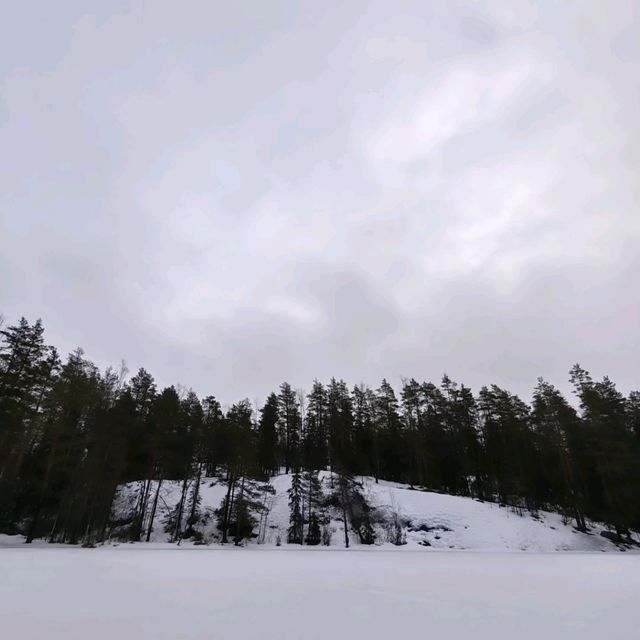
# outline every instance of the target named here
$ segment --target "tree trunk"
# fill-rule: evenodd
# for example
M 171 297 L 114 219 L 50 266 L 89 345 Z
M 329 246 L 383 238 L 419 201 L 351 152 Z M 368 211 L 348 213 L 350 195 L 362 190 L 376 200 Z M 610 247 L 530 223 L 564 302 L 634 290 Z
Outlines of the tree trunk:
M 236 537 L 234 542 L 235 546 L 239 546 L 241 528 L 244 523 L 243 518 L 244 514 L 241 508 L 238 512 L 238 517 L 236 521 Z M 239 497 L 239 500 L 243 500 L 244 494 L 245 477 L 243 474 L 242 478 Z
M 147 531 L 146 538 L 146 542 L 149 542 L 150 540 L 158 502 L 160 490 L 163 480 L 161 477 L 158 481 L 157 488 L 155 494 L 151 512 L 150 519 Z
M 113 489 L 111 499 L 109 504 L 109 508 L 106 511 L 104 517 L 99 540 L 103 542 L 106 536 L 106 530 L 109 523 L 111 512 L 113 507 L 113 503 L 117 490 L 117 483 Z
M 345 487 L 343 483 L 341 490 L 342 496 L 342 503 L 343 521 L 344 527 L 345 547 L 349 548 L 348 526 L 347 509 L 347 497 Z
M 232 475 L 230 471 L 228 471 L 227 478 L 228 486 L 227 493 L 225 501 L 222 522 L 222 543 L 227 543 L 228 539 L 227 530 L 228 530 L 229 514 L 231 503 L 232 486 L 235 482 Z
M 186 499 L 186 495 L 188 487 L 188 474 L 185 475 L 182 488 L 180 501 L 178 507 L 178 511 L 176 519 L 176 524 L 174 534 L 173 541 L 179 541 L 181 533 L 181 528 L 182 520 L 184 509 L 184 504 Z
M 200 486 L 203 467 L 202 463 L 198 463 L 198 469 L 196 475 L 195 484 L 192 498 L 192 502 L 189 519 L 189 529 L 191 530 L 193 526 L 199 493 Z
M 39 517 L 41 509 L 39 502 L 29 527 L 25 542 L 26 543 L 31 544 L 35 537 L 37 528 L 39 521 Z
M 311 474 L 313 472 L 309 472 L 309 479 L 308 502 L 308 529 L 307 540 L 311 530 L 311 517 L 312 513 L 311 504 L 312 485 Z M 304 544 L 304 522 L 303 525 L 303 539 L 302 544 Z

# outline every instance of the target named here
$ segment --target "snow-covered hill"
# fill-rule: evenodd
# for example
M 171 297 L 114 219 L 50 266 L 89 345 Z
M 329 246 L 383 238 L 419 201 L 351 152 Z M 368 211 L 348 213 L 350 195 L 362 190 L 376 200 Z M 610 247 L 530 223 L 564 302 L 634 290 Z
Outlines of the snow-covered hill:
M 412 489 L 400 484 L 384 481 L 376 483 L 370 478 L 362 478 L 365 494 L 370 504 L 380 511 L 395 511 L 401 515 L 407 544 L 399 549 L 499 551 L 526 551 L 541 552 L 564 551 L 611 551 L 621 548 L 599 534 L 605 528 L 592 522 L 589 534 L 579 532 L 559 514 L 539 511 L 535 516 L 528 512 L 518 513 L 512 508 L 468 498 Z M 288 491 L 292 476 L 283 474 L 270 479 L 276 493 L 266 497 L 268 512 L 260 527 L 260 536 L 248 544 L 277 545 L 279 539 L 285 548 L 289 522 Z M 216 544 L 220 539 L 213 512 L 220 504 L 227 486 L 213 478 L 205 478 L 201 484 L 203 521 L 199 526 L 206 544 Z M 180 497 L 180 484 L 176 482 L 164 482 L 161 489 L 161 497 L 150 541 L 157 544 L 169 541 L 169 536 L 164 529 L 163 521 Z M 122 489 L 115 507 L 116 513 L 124 514 L 136 498 L 137 485 L 130 485 Z M 333 519 L 329 525 L 332 533 L 331 546 L 344 546 L 343 526 L 341 520 Z M 397 548 L 386 540 L 384 530 L 377 526 L 377 547 Z M 355 549 L 359 546 L 357 534 L 349 531 L 350 543 Z M 331 481 L 329 473 L 322 473 L 322 481 L 327 490 Z

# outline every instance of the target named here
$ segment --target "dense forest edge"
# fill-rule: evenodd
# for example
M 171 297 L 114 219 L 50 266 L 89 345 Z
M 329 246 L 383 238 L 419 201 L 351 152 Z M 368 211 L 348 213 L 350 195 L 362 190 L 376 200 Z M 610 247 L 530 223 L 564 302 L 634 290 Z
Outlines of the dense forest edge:
M 256 537 L 270 490 L 269 479 L 279 473 L 290 474 L 289 525 L 284 543 L 318 545 L 325 543 L 328 512 L 344 522 L 345 545 L 349 544 L 348 528 L 363 545 L 376 543 L 375 515 L 358 478 L 365 476 L 444 493 L 494 502 L 524 511 L 556 511 L 572 521 L 577 531 L 588 532 L 590 521 L 605 523 L 613 541 L 632 543 L 631 532 L 640 530 L 640 392 L 634 391 L 625 397 L 607 376 L 597 382 L 578 364 L 569 373 L 576 398 L 576 408 L 551 384 L 539 378 L 530 405 L 498 385 L 483 386 L 478 394 L 444 376 L 439 385 L 404 379 L 399 395 L 385 379 L 376 390 L 360 384 L 350 389 L 343 380 L 315 381 L 307 394 L 284 382 L 259 409 L 243 398 L 225 411 L 213 395 L 202 398 L 178 385 L 158 389 L 151 374 L 142 368 L 128 380 L 125 365 L 102 372 L 77 349 L 63 362 L 55 348 L 45 343 L 43 323 L 22 319 L 15 325 L 0 327 L 0 533 L 22 534 L 27 542 L 42 538 L 52 542 L 91 545 L 115 538 L 130 541 L 150 540 L 163 482 L 180 483 L 180 497 L 164 525 L 171 541 L 201 540 L 202 499 L 199 493 L 203 478 L 216 478 L 226 489 L 215 513 L 221 542 L 239 544 Z M 122 486 L 136 486 L 135 500 L 125 518 L 113 508 Z M 394 518 L 384 524 L 391 542 L 402 544 L 401 524 Z M 322 488 L 321 471 L 330 473 L 329 489 Z

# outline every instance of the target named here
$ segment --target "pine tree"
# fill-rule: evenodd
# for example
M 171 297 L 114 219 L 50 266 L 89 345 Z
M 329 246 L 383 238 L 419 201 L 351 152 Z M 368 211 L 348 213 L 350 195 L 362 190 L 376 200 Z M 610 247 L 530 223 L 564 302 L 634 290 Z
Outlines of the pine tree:
M 263 475 L 268 477 L 277 473 L 278 468 L 277 449 L 278 442 L 277 429 L 279 417 L 279 399 L 273 392 L 269 396 L 262 410 L 258 428 L 258 453 L 260 469 Z
M 450 447 L 453 460 L 449 474 L 452 478 L 450 483 L 452 492 L 463 495 L 483 497 L 483 480 L 481 467 L 482 451 L 477 420 L 477 410 L 476 403 L 471 390 L 463 385 L 459 386 L 453 382 L 445 375 L 442 380 L 441 391 L 445 403 L 444 412 L 445 429 L 451 442 Z
M 35 485 L 27 535 L 27 542 L 46 533 L 50 541 L 61 542 L 77 542 L 83 534 L 81 505 L 89 499 L 86 493 L 87 460 L 86 453 L 90 444 L 100 393 L 99 374 L 95 366 L 84 358 L 82 350 L 78 349 L 70 354 L 48 396 L 44 401 L 46 428 L 34 454 L 34 462 L 39 468 Z
M 280 393 L 278 397 L 279 405 L 278 417 L 279 417 L 280 440 L 283 451 L 285 469 L 285 473 L 289 473 L 289 470 L 298 471 L 300 463 L 300 439 L 301 419 L 299 403 L 297 396 L 289 384 L 285 382 L 280 386 Z
M 176 524 L 173 536 L 173 541 L 179 541 L 183 536 L 184 524 L 189 486 L 194 484 L 194 491 L 192 496 L 191 515 L 195 522 L 201 473 L 201 467 L 198 462 L 194 470 L 194 455 L 195 445 L 199 441 L 202 429 L 203 415 L 202 405 L 193 391 L 189 391 L 181 403 L 180 437 L 175 447 L 176 474 L 182 481 L 181 495 L 177 507 Z
M 40 319 L 32 326 L 22 317 L 18 325 L 8 327 L 0 332 L 1 339 L 0 346 L 0 524 L 18 520 L 21 513 L 28 508 L 28 493 L 27 486 L 31 479 L 22 475 L 24 465 L 37 445 L 42 433 L 43 405 L 54 384 L 60 365 L 56 350 L 44 344 L 44 329 Z
M 433 473 L 429 478 L 429 473 L 434 468 L 433 459 L 436 450 L 430 450 L 429 445 L 434 443 L 429 441 L 425 411 L 426 398 L 429 394 L 424 392 L 426 386 L 422 386 L 413 378 L 404 382 L 401 395 L 403 415 L 406 428 L 406 436 L 410 453 L 408 457 L 410 468 L 409 481 L 411 485 L 416 484 L 423 486 L 427 485 L 439 488 L 439 482 L 433 478 Z
M 352 401 L 347 385 L 343 380 L 332 379 L 327 390 L 327 429 L 329 440 L 329 453 L 331 470 L 353 468 L 355 459 L 354 444 L 354 425 Z
M 226 477 L 227 491 L 217 512 L 218 526 L 222 533 L 222 542 L 227 543 L 229 534 L 233 536 L 235 545 L 239 545 L 246 539 L 255 537 L 254 529 L 258 522 L 254 516 L 265 508 L 263 494 L 272 488 L 262 483 L 256 451 L 256 431 L 253 424 L 251 403 L 245 399 L 231 407 L 225 417 L 227 447 L 226 458 Z
M 377 483 L 379 474 L 379 461 L 378 440 L 375 419 L 375 396 L 371 390 L 363 385 L 355 385 L 352 391 L 353 426 L 354 472 L 360 475 L 374 475 Z
M 535 483 L 536 455 L 529 408 L 520 398 L 492 384 L 491 388 L 483 387 L 480 392 L 479 404 L 488 478 L 499 501 L 517 507 L 523 505 L 529 508 L 538 508 L 535 500 L 536 490 Z
M 214 396 L 209 395 L 202 400 L 203 412 L 202 453 L 202 458 L 207 476 L 213 476 L 217 469 L 219 463 L 217 435 L 220 433 L 224 420 L 220 404 Z
M 375 412 L 376 430 L 378 434 L 378 447 L 380 454 L 380 476 L 394 481 L 407 481 L 406 465 L 407 451 L 400 418 L 398 401 L 392 386 L 384 379 L 375 396 Z
M 536 435 L 539 462 L 538 471 L 538 482 L 539 500 L 550 504 L 575 518 L 578 530 L 583 531 L 587 530 L 584 514 L 584 489 L 574 452 L 579 449 L 577 440 L 580 436 L 580 427 L 579 418 L 575 410 L 553 386 L 540 379 L 534 391 L 533 402 L 532 421 Z
M 303 441 L 303 467 L 308 470 L 316 470 L 325 469 L 327 464 L 327 395 L 324 386 L 314 379 L 313 387 L 307 398 L 307 408 L 305 420 L 305 427 Z
M 588 372 L 576 364 L 571 371 L 571 379 L 580 402 L 583 427 L 586 433 L 588 443 L 585 464 L 589 466 L 587 473 L 587 483 L 591 510 L 597 517 L 612 526 L 619 538 L 628 535 L 633 519 L 636 485 L 633 480 L 636 475 L 633 452 L 635 436 L 628 419 L 626 402 L 624 397 L 606 375 L 601 382 L 594 382 Z

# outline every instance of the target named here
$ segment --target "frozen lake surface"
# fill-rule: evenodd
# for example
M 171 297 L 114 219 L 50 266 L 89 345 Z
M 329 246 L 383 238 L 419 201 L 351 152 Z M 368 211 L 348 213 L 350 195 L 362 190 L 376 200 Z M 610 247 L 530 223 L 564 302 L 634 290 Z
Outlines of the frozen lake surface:
M 0 549 L 0 630 L 6 640 L 78 640 L 157 640 L 161 639 L 280 640 L 399 640 L 403 638 L 471 639 L 475 640 L 608 639 L 635 637 L 640 624 L 640 555 L 631 553 L 578 553 L 568 554 L 441 552 L 430 550 L 305 549 L 293 548 L 159 548 L 123 545 L 93 549 L 24 546 Z

